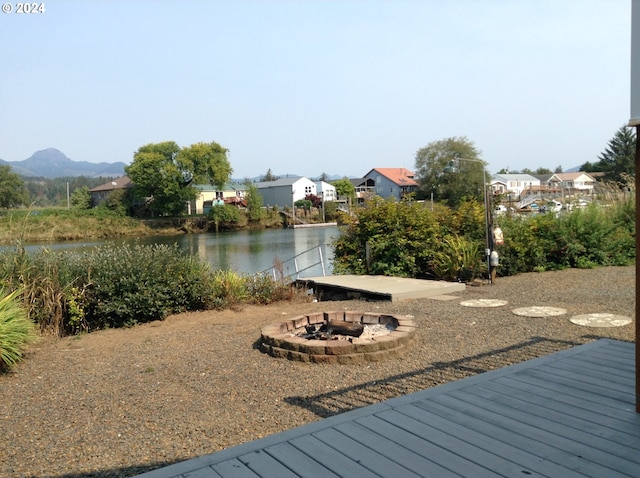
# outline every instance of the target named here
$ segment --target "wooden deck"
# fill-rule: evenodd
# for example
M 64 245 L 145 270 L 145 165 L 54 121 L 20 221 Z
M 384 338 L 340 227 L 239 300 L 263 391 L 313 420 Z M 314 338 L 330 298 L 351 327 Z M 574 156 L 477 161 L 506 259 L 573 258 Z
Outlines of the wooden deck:
M 557 353 L 348 412 L 259 440 L 140 475 L 146 478 L 295 477 L 474 477 L 590 477 L 595 478 L 640 477 L 640 414 L 635 412 L 634 343 L 604 339 Z

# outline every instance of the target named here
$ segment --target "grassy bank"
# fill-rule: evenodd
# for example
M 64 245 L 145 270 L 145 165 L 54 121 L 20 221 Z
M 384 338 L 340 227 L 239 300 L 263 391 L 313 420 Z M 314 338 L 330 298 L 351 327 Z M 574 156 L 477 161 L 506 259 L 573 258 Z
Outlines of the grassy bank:
M 85 240 L 100 240 L 124 237 L 138 237 L 156 235 L 176 234 L 181 232 L 180 228 L 174 223 L 164 222 L 144 221 L 120 215 L 104 209 L 81 210 L 57 208 L 28 210 L 10 211 L 0 214 L 0 244 L 7 245 L 13 245 L 19 240 L 23 243 L 40 243 Z

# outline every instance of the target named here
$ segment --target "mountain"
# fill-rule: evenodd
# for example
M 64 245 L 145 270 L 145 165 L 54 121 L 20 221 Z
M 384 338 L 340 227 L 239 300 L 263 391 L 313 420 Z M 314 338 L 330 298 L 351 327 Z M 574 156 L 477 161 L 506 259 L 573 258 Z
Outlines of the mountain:
M 0 160 L 0 164 L 8 165 L 12 168 L 14 173 L 26 177 L 32 176 L 50 178 L 83 176 L 90 177 L 117 177 L 125 175 L 124 168 L 126 164 L 122 162 L 110 163 L 103 162 L 99 163 L 92 163 L 85 161 L 74 161 L 70 159 L 62 152 L 54 148 L 48 148 L 48 149 L 37 151 L 30 157 L 21 161 L 8 161 Z

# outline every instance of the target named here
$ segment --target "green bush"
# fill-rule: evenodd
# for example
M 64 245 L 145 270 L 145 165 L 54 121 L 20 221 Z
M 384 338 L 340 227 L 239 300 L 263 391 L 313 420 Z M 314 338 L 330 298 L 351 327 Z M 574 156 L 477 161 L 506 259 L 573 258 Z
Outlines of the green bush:
M 61 335 L 110 327 L 121 327 L 163 318 L 171 313 L 209 308 L 213 299 L 211 292 L 211 276 L 208 265 L 179 250 L 177 246 L 155 245 L 117 246 L 112 243 L 84 252 L 65 252 L 54 253 L 44 247 L 30 255 L 20 248 L 2 253 L 2 277 L 6 287 L 13 289 L 22 288 L 30 317 L 46 332 Z
M 615 203 L 605 207 L 594 204 L 585 209 L 579 209 L 556 216 L 552 214 L 540 214 L 529 217 L 501 217 L 500 223 L 505 239 L 505 245 L 498 248 L 500 255 L 499 273 L 504 276 L 524 272 L 551 270 L 566 268 L 587 268 L 612 265 L 627 265 L 635 260 L 635 211 L 630 201 Z
M 43 332 L 58 335 L 86 332 L 104 328 L 130 326 L 139 323 L 162 319 L 172 313 L 215 308 L 238 307 L 244 303 L 266 303 L 294 298 L 297 294 L 292 284 L 288 281 L 272 279 L 268 276 L 254 277 L 229 271 L 211 272 L 208 264 L 178 249 L 178 245 L 170 246 L 165 245 L 135 246 L 108 244 L 83 252 L 52 252 L 44 247 L 30 254 L 21 246 L 0 253 L 0 285 L 8 290 L 21 290 L 25 308 L 29 318 L 38 325 Z
M 26 347 L 37 338 L 36 330 L 32 321 L 27 317 L 27 313 L 21 306 L 18 299 L 19 291 L 14 291 L 8 294 L 1 292 L 0 305 L 0 369 L 9 369 L 21 360 Z
M 354 209 L 356 220 L 350 221 L 341 234 L 334 242 L 334 273 L 373 274 L 413 277 L 431 277 L 452 280 L 461 280 L 470 276 L 487 275 L 484 253 L 486 237 L 484 206 L 474 200 L 463 202 L 455 211 L 438 204 L 433 208 L 406 201 L 386 201 L 375 197 L 362 208 Z M 570 267 L 588 267 L 630 264 L 635 258 L 635 205 L 633 197 L 604 207 L 594 204 L 585 209 L 559 215 L 549 214 L 537 214 L 526 216 L 501 216 L 495 219 L 503 231 L 504 245 L 495 247 L 501 258 L 497 273 L 503 276 L 526 272 L 560 269 Z
M 422 277 L 429 274 L 431 260 L 436 244 L 442 239 L 435 215 L 422 203 L 403 201 L 384 200 L 375 196 L 362 208 L 356 209 L 357 221 L 350 222 L 342 231 L 341 236 L 334 241 L 334 271 L 338 273 L 371 274 L 410 277 Z
M 483 250 L 478 242 L 474 242 L 466 239 L 460 236 L 449 236 L 442 241 L 442 248 L 434 254 L 432 261 L 432 270 L 436 277 L 446 280 L 454 280 L 465 282 L 481 275 L 487 268 L 482 256 Z
M 233 308 L 237 307 L 242 303 L 246 301 L 248 293 L 247 286 L 247 280 L 245 276 L 232 271 L 219 270 L 215 273 L 212 280 L 212 291 L 215 308 L 222 309 L 229 307 Z
M 83 296 L 85 315 L 90 322 L 89 328 L 119 327 L 165 318 L 168 314 L 190 310 L 206 309 L 210 303 L 210 278 L 208 266 L 178 249 L 178 245 L 120 246 L 106 245 L 87 253 L 75 255 L 77 268 L 76 273 L 80 279 L 72 285 L 84 291 Z M 82 276 L 84 269 L 86 274 Z
M 216 205 L 212 207 L 208 214 L 208 218 L 215 224 L 216 231 L 220 229 L 225 230 L 234 229 L 238 227 L 241 220 L 241 215 L 239 210 L 237 207 L 227 204 L 220 205 Z M 246 224 L 246 215 L 243 215 L 242 217 Z

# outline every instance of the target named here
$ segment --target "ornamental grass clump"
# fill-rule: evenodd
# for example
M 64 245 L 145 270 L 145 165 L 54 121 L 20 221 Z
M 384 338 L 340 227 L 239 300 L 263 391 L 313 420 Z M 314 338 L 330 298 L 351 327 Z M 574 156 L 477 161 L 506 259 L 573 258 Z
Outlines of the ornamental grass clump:
M 9 369 L 22 359 L 23 354 L 27 346 L 37 338 L 36 328 L 31 320 L 28 318 L 26 310 L 21 307 L 19 299 L 19 291 L 14 291 L 8 294 L 0 291 L 0 370 L 5 370 Z

